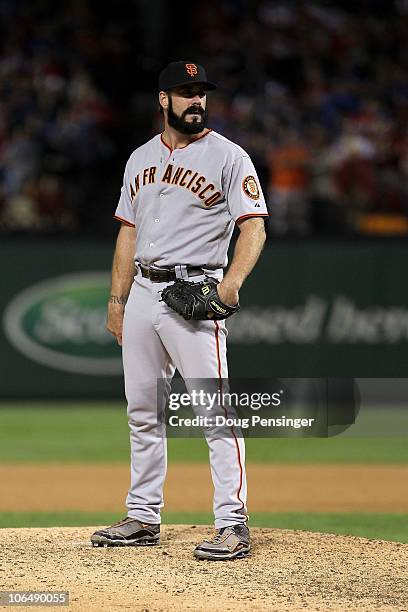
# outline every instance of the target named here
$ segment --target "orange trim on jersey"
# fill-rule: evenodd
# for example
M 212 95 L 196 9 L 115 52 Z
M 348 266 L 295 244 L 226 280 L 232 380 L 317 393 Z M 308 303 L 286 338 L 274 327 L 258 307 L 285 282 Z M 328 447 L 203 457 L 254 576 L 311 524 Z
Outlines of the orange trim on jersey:
M 206 133 L 200 136 L 189 143 L 188 143 L 182 147 L 177 147 L 176 149 L 172 149 L 164 140 L 163 137 L 163 133 L 161 133 L 160 138 L 162 143 L 168 148 L 171 153 L 175 150 L 185 149 L 185 148 L 201 139 L 205 137 L 211 132 L 214 130 L 210 129 Z
M 240 509 L 244 509 L 245 505 L 240 496 L 243 480 L 243 470 L 241 458 L 240 451 L 237 438 L 235 434 L 233 426 L 230 426 L 231 432 L 234 439 L 237 452 L 238 463 L 240 472 L 240 479 L 239 486 L 237 492 L 237 498 L 242 504 Z M 222 374 L 220 353 L 219 338 L 219 325 L 217 321 L 215 321 L 215 329 L 216 351 L 217 356 L 218 368 L 219 389 L 221 398 L 222 398 Z M 228 418 L 228 414 L 222 402 L 223 409 L 226 418 Z M 248 520 L 248 517 L 245 518 Z
M 251 217 L 268 217 L 269 215 L 269 213 L 250 213 L 252 214 L 248 214 L 240 216 L 235 222 L 236 223 L 241 220 Z
M 114 215 L 114 218 L 120 221 L 126 225 L 131 227 L 135 228 L 135 225 L 123 218 L 117 215 Z
M 169 149 L 172 154 L 173 150 L 164 140 L 163 137 L 163 133 L 161 133 L 160 138 L 163 145 Z

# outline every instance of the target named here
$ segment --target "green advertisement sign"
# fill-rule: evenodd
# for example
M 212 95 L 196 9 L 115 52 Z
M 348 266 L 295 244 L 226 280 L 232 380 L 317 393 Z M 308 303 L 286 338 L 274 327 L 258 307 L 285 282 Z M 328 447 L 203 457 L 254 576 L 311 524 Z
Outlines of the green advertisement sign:
M 408 288 L 404 278 L 408 264 L 408 246 L 376 243 L 356 244 L 332 244 L 270 245 L 265 249 L 258 264 L 241 291 L 242 310 L 227 321 L 230 374 L 236 377 L 407 377 L 408 365 Z M 3 261 L 12 262 L 4 269 L 0 305 L 0 397 L 44 397 L 123 398 L 123 380 L 120 347 L 106 329 L 106 307 L 110 284 L 110 270 L 114 243 L 58 242 L 25 244 L 19 241 L 0 245 Z
M 31 286 L 15 296 L 7 306 L 4 316 L 4 328 L 6 336 L 12 346 L 28 358 L 49 368 L 78 374 L 97 375 L 112 375 L 121 374 L 122 368 L 121 359 L 115 338 L 106 331 L 106 306 L 109 294 L 110 273 L 96 271 L 62 275 Z

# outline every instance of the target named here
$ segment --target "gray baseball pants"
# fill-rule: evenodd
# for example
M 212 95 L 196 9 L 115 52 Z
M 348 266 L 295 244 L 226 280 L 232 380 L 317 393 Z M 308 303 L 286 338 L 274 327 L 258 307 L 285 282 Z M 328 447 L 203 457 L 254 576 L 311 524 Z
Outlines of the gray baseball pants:
M 168 381 L 159 397 L 159 411 L 164 407 L 170 388 L 170 382 L 177 368 L 183 379 L 228 379 L 226 348 L 227 332 L 224 321 L 186 321 L 162 302 L 160 292 L 169 283 L 153 283 L 139 274 L 135 277 L 125 309 L 123 329 L 122 349 L 131 449 L 131 482 L 126 501 L 129 516 L 147 523 L 161 523 L 160 512 L 163 505 L 163 490 L 167 465 L 167 448 L 164 422 L 158 422 L 157 379 L 164 379 Z M 247 521 L 246 504 L 247 487 L 245 469 L 245 442 L 232 428 L 229 436 L 206 436 L 208 445 L 214 493 L 213 509 L 216 529 Z M 200 276 L 189 279 L 197 283 L 205 278 Z

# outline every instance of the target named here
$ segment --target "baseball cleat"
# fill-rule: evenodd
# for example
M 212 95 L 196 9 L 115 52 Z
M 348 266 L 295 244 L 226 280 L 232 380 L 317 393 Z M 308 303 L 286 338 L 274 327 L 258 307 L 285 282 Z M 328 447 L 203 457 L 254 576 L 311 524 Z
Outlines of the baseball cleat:
M 131 517 L 126 518 L 111 526 L 93 533 L 91 537 L 93 547 L 133 546 L 151 546 L 160 544 L 160 525 L 143 523 Z
M 226 527 L 218 530 L 212 540 L 205 540 L 194 549 L 194 554 L 198 559 L 215 560 L 228 560 L 245 557 L 250 553 L 250 536 L 248 528 L 243 524 L 237 524 L 232 526 Z

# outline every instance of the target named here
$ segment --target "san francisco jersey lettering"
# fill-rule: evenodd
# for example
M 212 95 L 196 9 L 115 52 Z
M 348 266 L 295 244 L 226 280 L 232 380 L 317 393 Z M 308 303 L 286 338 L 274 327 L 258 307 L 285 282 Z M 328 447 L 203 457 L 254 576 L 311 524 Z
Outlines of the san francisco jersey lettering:
M 136 228 L 135 261 L 147 265 L 166 267 L 182 264 L 218 269 L 227 266 L 227 251 L 235 223 L 249 216 L 268 216 L 265 201 L 253 163 L 247 153 L 240 147 L 212 130 L 185 147 L 172 150 L 164 143 L 159 134 L 133 152 L 126 165 L 120 199 L 114 215 L 117 219 Z

